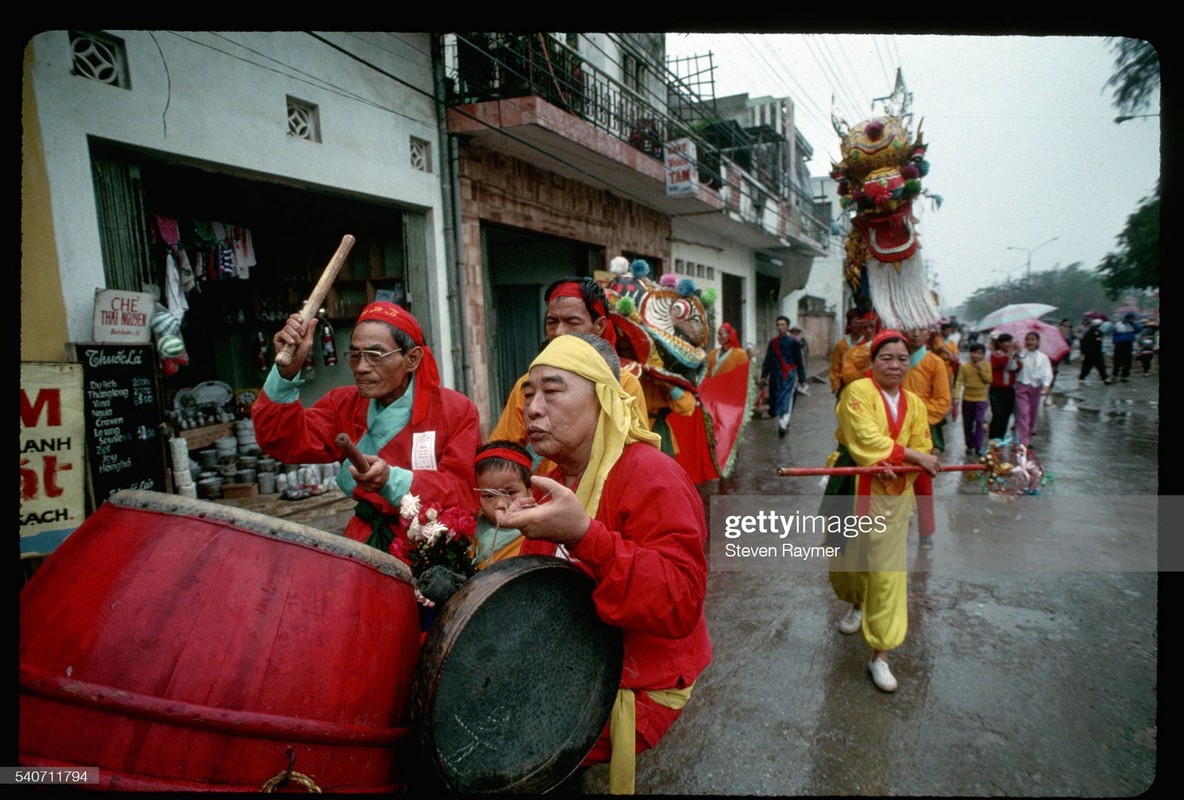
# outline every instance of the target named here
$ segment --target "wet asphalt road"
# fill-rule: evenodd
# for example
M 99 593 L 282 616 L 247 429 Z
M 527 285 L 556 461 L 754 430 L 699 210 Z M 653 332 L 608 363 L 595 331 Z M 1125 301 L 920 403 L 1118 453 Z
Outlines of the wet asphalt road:
M 950 474 L 935 479 L 939 522 L 935 549 L 918 554 L 915 527 L 910 534 L 909 629 L 904 644 L 890 655 L 899 690 L 887 695 L 873 686 L 865 666 L 871 651 L 859 635 L 842 636 L 833 625 L 847 609 L 833 594 L 824 569 L 764 572 L 716 570 L 709 577 L 706 613 L 716 653 L 682 716 L 656 749 L 638 756 L 638 794 L 788 796 L 869 795 L 918 796 L 1134 796 L 1166 784 L 1171 764 L 1157 762 L 1158 601 L 1160 584 L 1175 577 L 1105 559 L 1065 570 L 1052 561 L 1028 568 L 975 569 L 965 556 L 986 543 L 998 552 L 1055 552 L 1087 525 L 1059 521 L 1063 508 L 1103 522 L 1109 553 L 1152 546 L 1156 517 L 1122 510 L 1123 503 L 1152 506 L 1157 489 L 1159 376 L 1133 376 L 1128 384 L 1078 383 L 1072 366 L 1059 377 L 1051 405 L 1044 407 L 1032 444 L 1052 478 L 1040 499 L 1055 511 L 1053 518 L 1016 514 L 1011 524 L 982 531 L 943 511 L 943 497 L 990 503 L 978 484 Z M 810 395 L 798 399 L 788 438 L 779 441 L 772 419 L 751 419 L 741 437 L 741 456 L 732 477 L 699 487 L 709 505 L 712 494 L 745 496 L 818 495 L 818 478 L 777 478 L 776 466 L 820 466 L 833 446 L 833 400 L 826 385 L 812 381 Z M 963 462 L 960 426 L 948 424 L 945 463 Z M 587 770 L 581 786 L 589 794 L 605 791 L 605 767 Z M 810 374 L 826 375 L 819 360 Z M 710 547 L 722 546 L 717 529 Z

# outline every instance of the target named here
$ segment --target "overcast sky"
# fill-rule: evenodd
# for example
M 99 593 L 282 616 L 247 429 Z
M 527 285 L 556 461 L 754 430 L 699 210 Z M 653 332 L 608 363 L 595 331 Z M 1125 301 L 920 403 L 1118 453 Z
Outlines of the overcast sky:
M 839 158 L 839 138 L 831 124 L 832 94 L 837 113 L 853 125 L 873 115 L 871 100 L 891 94 L 898 65 L 912 96 L 913 127 L 921 124 L 931 169 L 922 186 L 943 199 L 939 210 L 923 199 L 915 205 L 922 251 L 936 277 L 943 310 L 950 311 L 982 286 L 1024 277 L 1029 255 L 1034 273 L 1078 262 L 1092 270 L 1115 246 L 1127 218 L 1154 189 L 1160 170 L 1160 118 L 1139 118 L 1116 125 L 1111 92 L 1104 86 L 1113 71 L 1114 57 L 1104 38 L 1071 36 L 996 36 L 668 33 L 668 56 L 715 53 L 715 95 L 788 96 L 795 102 L 797 124 L 815 151 L 810 174 L 825 175 Z

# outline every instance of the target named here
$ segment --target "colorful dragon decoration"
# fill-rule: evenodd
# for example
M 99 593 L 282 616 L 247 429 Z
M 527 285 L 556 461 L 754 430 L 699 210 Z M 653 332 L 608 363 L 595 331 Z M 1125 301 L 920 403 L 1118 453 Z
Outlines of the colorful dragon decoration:
M 707 356 L 714 337 L 713 307 L 716 296 L 715 289 L 700 290 L 691 279 L 668 274 L 652 282 L 648 263 L 640 258 L 632 262 L 618 256 L 609 264 L 613 277 L 605 289 L 612 308 L 608 316 L 616 331 L 617 351 L 624 368 L 634 371 L 655 403 L 671 394 L 690 394 L 696 401 L 690 414 L 672 413 L 663 408 L 648 409 L 658 420 L 656 427 L 696 484 L 728 475 L 734 461 L 734 446 L 750 409 L 748 370 L 735 370 L 744 374 L 719 381 L 705 380 Z
M 930 327 L 942 318 L 934 296 L 928 286 L 913 212 L 915 200 L 922 195 L 930 196 L 938 207 L 942 198 L 926 193 L 920 180 L 928 174 L 927 150 L 919 126 L 914 140 L 909 132 L 911 94 L 906 91 L 899 70 L 894 94 L 884 99 L 886 113 L 850 126 L 832 113 L 832 123 L 841 140 L 842 161 L 832 165 L 831 177 L 837 181 L 841 207 L 852 215 L 852 228 L 845 245 L 844 276 L 855 297 L 856 305 L 874 308 L 886 327 L 902 330 Z

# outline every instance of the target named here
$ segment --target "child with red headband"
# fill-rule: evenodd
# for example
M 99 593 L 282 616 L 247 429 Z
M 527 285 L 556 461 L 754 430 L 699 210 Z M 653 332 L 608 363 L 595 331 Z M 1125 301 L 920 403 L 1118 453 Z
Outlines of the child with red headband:
M 531 494 L 531 477 L 532 458 L 528 451 L 516 443 L 505 440 L 492 440 L 477 449 L 475 469 L 480 512 L 477 521 L 477 552 L 474 557 L 474 565 L 480 570 L 493 563 L 517 554 L 523 541 L 519 530 L 499 527 L 500 519 L 514 500 L 528 498 Z

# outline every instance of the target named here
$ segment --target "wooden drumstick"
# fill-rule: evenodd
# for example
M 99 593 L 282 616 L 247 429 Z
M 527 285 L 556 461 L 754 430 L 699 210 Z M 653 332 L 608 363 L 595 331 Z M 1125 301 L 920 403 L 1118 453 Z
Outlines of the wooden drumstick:
M 355 242 L 355 237 L 349 234 L 342 236 L 341 242 L 303 307 L 300 315 L 306 324 L 316 316 L 332 284 L 340 270 L 347 256 Z M 295 350 L 294 346 L 287 345 L 277 351 L 275 355 L 275 363 L 284 368 L 289 365 Z
M 335 441 L 337 445 L 355 468 L 364 473 L 369 467 L 369 463 L 361 452 L 346 433 L 342 432 L 336 436 Z

